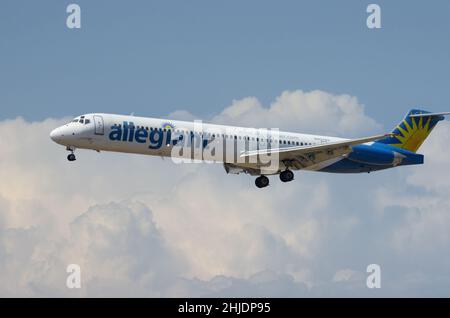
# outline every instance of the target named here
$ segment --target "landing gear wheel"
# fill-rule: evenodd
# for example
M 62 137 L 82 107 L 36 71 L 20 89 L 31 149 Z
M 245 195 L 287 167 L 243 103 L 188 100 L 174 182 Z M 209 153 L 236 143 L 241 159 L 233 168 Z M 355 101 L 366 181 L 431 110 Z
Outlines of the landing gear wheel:
M 72 153 L 73 154 L 69 154 L 67 158 L 70 162 L 71 160 L 71 162 L 76 160 L 76 158 L 74 154 Z
M 262 175 L 261 176 L 255 179 L 255 185 L 259 188 L 267 187 L 269 184 L 269 180 L 266 176 Z
M 293 180 L 294 178 L 294 173 L 290 170 L 284 170 L 286 171 L 282 171 L 279 176 L 281 181 L 284 182 L 288 182 Z

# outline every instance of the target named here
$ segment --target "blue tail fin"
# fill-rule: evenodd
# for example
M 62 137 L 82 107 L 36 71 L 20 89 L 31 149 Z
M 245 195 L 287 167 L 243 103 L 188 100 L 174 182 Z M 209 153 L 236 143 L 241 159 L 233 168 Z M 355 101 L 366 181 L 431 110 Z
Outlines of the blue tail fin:
M 407 114 L 403 120 L 396 126 L 392 132 L 395 136 L 388 137 L 376 142 L 386 144 L 411 151 L 416 152 L 431 132 L 438 122 L 444 119 L 443 113 L 429 113 L 431 112 L 416 109 L 412 109 Z

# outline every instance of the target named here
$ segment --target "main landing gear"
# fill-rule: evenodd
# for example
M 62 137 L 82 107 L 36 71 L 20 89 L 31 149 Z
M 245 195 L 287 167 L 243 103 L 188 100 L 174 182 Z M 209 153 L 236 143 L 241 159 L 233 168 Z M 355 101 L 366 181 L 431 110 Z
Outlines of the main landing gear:
M 255 179 L 255 185 L 259 188 L 267 187 L 269 185 L 269 181 L 268 177 L 262 175 Z
M 68 145 L 67 150 L 71 152 L 67 157 L 68 161 L 72 162 L 76 160 L 76 157 L 74 153 L 75 149 L 75 148 L 69 146 Z
M 263 188 L 268 186 L 269 184 L 269 180 L 267 176 L 261 175 L 255 179 L 255 185 L 259 188 Z M 279 175 L 281 181 L 284 182 L 289 182 L 293 180 L 294 178 L 294 173 L 290 170 L 284 170 L 286 171 L 282 171 Z
M 294 178 L 294 173 L 290 170 L 284 170 L 286 171 L 282 171 L 279 175 L 281 181 L 284 182 L 289 182 L 293 180 Z

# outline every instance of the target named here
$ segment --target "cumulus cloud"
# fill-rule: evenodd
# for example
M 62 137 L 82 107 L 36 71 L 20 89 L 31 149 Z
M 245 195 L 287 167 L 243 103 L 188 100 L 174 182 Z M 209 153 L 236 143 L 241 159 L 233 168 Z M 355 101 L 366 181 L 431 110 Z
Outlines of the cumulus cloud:
M 151 211 L 142 203 L 127 201 L 94 206 L 70 222 L 70 233 L 66 238 L 48 236 L 41 228 L 19 229 L 6 229 L 2 234 L 2 249 L 5 262 L 2 267 L 2 295 L 49 296 L 87 296 L 91 295 L 114 296 L 163 296 L 172 285 L 181 271 L 182 257 L 167 247 L 165 241 L 153 220 Z M 83 289 L 72 291 L 66 287 L 66 266 L 73 263 L 81 265 Z
M 0 169 L 2 176 L 0 193 L 0 296 L 41 296 L 278 296 L 425 295 L 444 295 L 449 278 L 450 257 L 443 255 L 450 242 L 445 228 L 449 227 L 446 170 L 440 170 L 450 159 L 439 154 L 446 146 L 449 125 L 443 122 L 424 145 L 427 160 L 424 167 L 401 168 L 375 174 L 350 176 L 297 172 L 295 181 L 284 185 L 273 176 L 269 188 L 256 189 L 250 175 L 227 176 L 221 165 L 203 164 L 176 165 L 169 160 L 144 156 L 80 151 L 76 163 L 67 163 L 65 150 L 47 138 L 51 129 L 63 123 L 66 119 L 52 119 L 31 123 L 19 118 L 0 122 Z M 309 92 L 296 91 L 283 93 L 266 109 L 254 98 L 245 98 L 235 102 L 211 120 L 217 122 L 341 135 L 370 133 L 382 126 L 364 113 L 364 108 L 354 97 L 317 91 Z M 384 280 L 380 291 L 368 290 L 365 285 L 366 265 L 380 263 Z M 70 290 L 65 287 L 67 264 L 78 263 L 82 269 L 82 289 Z M 181 116 L 192 116 L 186 112 L 177 112 Z
M 263 106 L 256 97 L 250 97 L 235 101 L 218 115 L 213 118 L 214 122 L 227 124 L 231 122 L 237 125 L 256 127 L 277 128 L 284 130 L 322 134 L 334 136 L 351 136 L 363 133 L 369 133 L 381 130 L 382 126 L 364 113 L 364 105 L 360 104 L 356 97 L 348 95 L 335 95 L 319 90 L 307 92 L 297 90 L 295 91 L 285 91 L 268 107 Z
M 450 235 L 448 228 L 450 221 L 450 199 L 448 195 L 450 188 L 449 176 L 446 171 L 450 161 L 450 156 L 446 150 L 450 142 L 450 123 L 446 121 L 438 124 L 431 136 L 424 144 L 420 151 L 426 154 L 425 163 L 420 169 L 410 169 L 410 173 L 405 176 L 404 183 L 401 187 L 390 186 L 379 191 L 379 204 L 382 211 L 391 214 L 395 213 L 399 214 L 403 221 L 392 235 L 392 243 L 400 253 L 420 252 L 421 257 L 426 257 L 430 254 L 441 252 L 447 256 L 446 250 L 450 244 Z M 450 258 L 444 257 L 440 263 L 450 265 Z

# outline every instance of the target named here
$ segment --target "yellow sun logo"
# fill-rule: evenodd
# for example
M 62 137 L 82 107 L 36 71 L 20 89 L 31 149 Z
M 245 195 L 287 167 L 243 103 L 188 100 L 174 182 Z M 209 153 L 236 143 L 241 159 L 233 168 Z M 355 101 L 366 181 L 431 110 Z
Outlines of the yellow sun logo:
M 431 116 L 429 116 L 424 125 L 424 117 L 418 118 L 418 124 L 415 117 L 410 117 L 411 123 L 408 123 L 407 119 L 404 119 L 403 122 L 396 127 L 399 133 L 396 137 L 400 142 L 392 145 L 400 148 L 415 152 L 422 144 L 431 131 L 430 126 Z
M 174 125 L 172 123 L 168 122 L 162 124 L 162 128 L 169 130 L 169 129 L 172 130 L 174 129 Z

